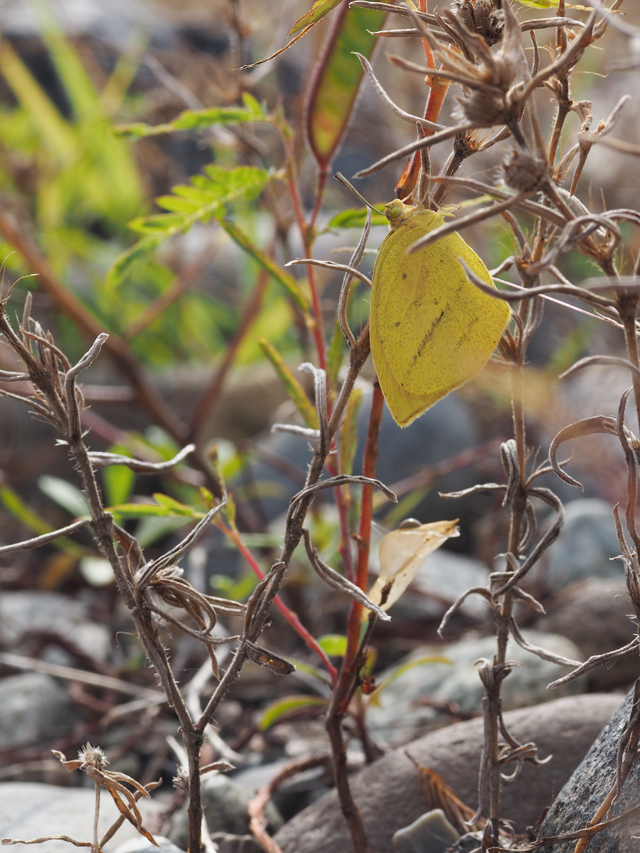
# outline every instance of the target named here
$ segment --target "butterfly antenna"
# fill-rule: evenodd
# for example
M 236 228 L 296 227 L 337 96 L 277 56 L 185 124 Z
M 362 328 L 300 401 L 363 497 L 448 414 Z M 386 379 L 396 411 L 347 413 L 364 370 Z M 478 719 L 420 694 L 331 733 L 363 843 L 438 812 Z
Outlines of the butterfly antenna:
M 383 216 L 384 212 L 370 204 L 364 197 L 342 174 L 338 172 L 333 176 L 337 180 L 353 193 L 356 197 L 364 203 L 367 207 Z

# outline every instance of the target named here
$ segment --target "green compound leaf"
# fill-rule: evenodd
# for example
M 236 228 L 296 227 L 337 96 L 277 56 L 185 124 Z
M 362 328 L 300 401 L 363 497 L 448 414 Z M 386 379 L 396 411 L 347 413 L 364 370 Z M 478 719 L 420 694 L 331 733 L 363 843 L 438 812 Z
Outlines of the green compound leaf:
M 179 131 L 204 129 L 215 125 L 266 121 L 270 118 L 258 101 L 246 92 L 243 97 L 244 107 L 218 107 L 196 110 L 186 110 L 179 114 L 172 122 L 156 125 L 150 125 L 143 123 L 134 123 L 117 125 L 112 129 L 115 135 L 136 139 Z

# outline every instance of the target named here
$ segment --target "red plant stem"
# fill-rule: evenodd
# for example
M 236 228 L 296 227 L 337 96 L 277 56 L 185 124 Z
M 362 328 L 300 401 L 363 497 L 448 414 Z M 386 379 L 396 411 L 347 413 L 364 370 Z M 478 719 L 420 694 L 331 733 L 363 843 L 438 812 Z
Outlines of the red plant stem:
M 269 280 L 269 273 L 265 270 L 261 270 L 257 278 L 256 284 L 244 305 L 239 324 L 227 346 L 220 364 L 209 384 L 202 393 L 191 417 L 190 430 L 192 438 L 196 438 L 219 398 L 227 375 L 237 355 L 241 345 L 259 315 Z
M 362 590 L 366 591 L 369 567 L 370 537 L 373 508 L 374 487 L 370 485 L 363 485 L 362 494 L 358 543 L 358 557 L 356 573 L 356 583 Z M 373 387 L 373 394 L 363 461 L 363 475 L 374 479 L 379 446 L 379 436 L 385 399 L 377 379 Z M 358 602 L 353 602 L 349 616 L 347 648 L 343 664 L 343 671 L 353 670 L 359 650 L 360 640 L 360 631 L 364 607 Z M 340 710 L 345 712 L 346 708 Z
M 347 648 L 325 723 L 332 750 L 335 782 L 342 812 L 346 820 L 355 853 L 368 853 L 368 845 L 360 812 L 352 796 L 348 780 L 346 752 L 341 729 L 341 725 L 356 683 L 360 646 L 360 631 L 363 607 L 355 602 L 351 608 L 348 625 Z M 369 546 L 373 499 L 373 489 L 365 484 L 362 491 L 361 517 L 359 531 L 359 548 L 357 572 L 357 583 L 362 589 L 366 588 L 368 569 Z M 384 402 L 381 390 L 376 380 L 374 389 L 364 456 L 363 473 L 367 476 L 374 476 L 378 452 L 378 441 Z
M 305 219 L 297 181 L 297 171 L 295 165 L 295 155 L 290 137 L 285 134 L 284 141 L 287 164 L 288 183 L 294 209 L 295 216 L 301 236 L 306 258 L 311 256 L 313 241 L 312 229 L 307 223 Z M 307 271 L 312 303 L 312 317 L 310 321 L 310 328 L 316 347 L 319 368 L 326 371 L 327 366 L 323 330 L 323 324 L 316 278 L 315 268 L 309 264 Z
M 332 687 L 336 685 L 338 677 L 337 669 L 333 665 L 324 651 L 319 645 L 315 639 L 300 621 L 297 615 L 283 603 L 279 596 L 275 596 L 274 603 L 286 620 L 312 651 L 316 653 L 321 660 L 331 679 Z M 249 564 L 251 568 L 261 581 L 266 574 L 261 570 L 250 551 L 244 544 L 239 534 L 233 529 L 224 524 L 220 519 L 215 521 L 221 530 L 234 544 Z

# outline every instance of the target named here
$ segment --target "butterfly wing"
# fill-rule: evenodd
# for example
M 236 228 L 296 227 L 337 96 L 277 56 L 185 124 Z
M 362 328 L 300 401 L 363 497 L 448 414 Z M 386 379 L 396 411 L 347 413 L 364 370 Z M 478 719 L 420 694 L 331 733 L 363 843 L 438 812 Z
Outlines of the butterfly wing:
M 371 299 L 370 331 L 373 360 L 387 404 L 396 422 L 404 427 L 447 394 L 473 377 L 485 364 L 498 342 L 509 316 L 508 306 L 482 292 L 469 281 L 458 259 L 462 257 L 471 270 L 489 284 L 493 282 L 481 260 L 458 234 L 451 234 L 412 256 L 406 250 L 419 238 L 442 223 L 442 215 L 420 210 L 400 227 L 388 235 L 381 247 L 374 271 Z

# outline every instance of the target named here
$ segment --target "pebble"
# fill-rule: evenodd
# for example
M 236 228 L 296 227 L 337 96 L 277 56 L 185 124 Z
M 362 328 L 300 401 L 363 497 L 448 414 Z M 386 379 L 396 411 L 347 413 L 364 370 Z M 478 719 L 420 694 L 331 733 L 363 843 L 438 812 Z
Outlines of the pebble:
M 427 812 L 408 826 L 394 833 L 392 840 L 393 853 L 444 853 L 458 839 L 459 833 L 450 823 L 441 809 L 436 809 Z
M 440 619 L 451 604 L 470 587 L 487 586 L 488 570 L 482 563 L 469 557 L 457 554 L 440 548 L 428 556 L 419 570 L 410 588 L 398 601 L 389 612 L 391 616 L 403 621 L 420 622 L 429 619 Z M 485 619 L 490 611 L 486 603 L 480 596 L 469 596 L 461 606 L 460 612 L 469 617 L 479 620 Z
M 635 633 L 635 626 L 630 617 L 633 609 L 628 597 L 624 580 L 590 578 L 584 581 L 565 588 L 558 596 L 547 614 L 537 619 L 535 625 L 537 629 L 559 634 L 571 640 L 580 650 L 585 659 L 623 646 L 632 640 Z M 638 675 L 638 651 L 632 651 L 622 658 L 590 671 L 587 676 L 587 690 L 592 693 L 622 688 L 626 690 Z
M 575 500 L 565 505 L 565 523 L 558 539 L 549 549 L 534 576 L 537 581 L 542 580 L 550 593 L 556 593 L 570 584 L 590 577 L 624 579 L 624 570 L 621 561 L 610 559 L 620 554 L 620 547 L 617 539 L 611 505 L 600 499 Z
M 0 838 L 10 837 L 29 840 L 48 835 L 67 835 L 79 841 L 91 841 L 95 801 L 94 788 L 68 788 L 36 783 L 0 783 Z M 68 853 L 74 849 L 70 844 L 60 840 L 50 840 L 34 846 L 19 844 L 6 848 L 17 853 Z M 104 833 L 120 815 L 111 797 L 106 793 L 101 799 L 99 824 L 100 834 Z M 126 820 L 114 837 L 105 846 L 105 853 L 110 853 L 126 840 L 141 838 L 133 826 Z M 155 794 L 150 800 L 143 800 L 138 804 L 146 825 L 164 806 Z
M 38 591 L 4 591 L 0 597 L 0 622 L 5 649 L 17 646 L 28 632 L 58 633 L 92 656 L 102 660 L 107 658 L 111 645 L 111 633 L 107 626 L 90 620 L 88 609 L 83 603 L 56 592 Z M 75 661 L 66 653 L 52 646 L 45 651 L 43 658 L 52 663 L 67 665 L 75 665 Z
M 412 430 L 404 430 L 396 425 L 385 406 L 379 441 L 380 447 L 376 477 L 389 486 L 414 474 L 421 468 L 448 459 L 477 444 L 479 440 L 469 406 L 453 393 L 439 402 L 412 425 Z M 259 503 L 269 521 L 287 512 L 290 497 L 301 488 L 306 468 L 311 458 L 308 443 L 300 438 L 283 433 L 277 433 L 260 440 L 259 445 L 267 454 L 286 460 L 288 468 L 299 471 L 301 477 L 296 481 L 281 468 L 258 461 L 252 468 L 252 478 L 258 482 L 267 481 L 270 485 L 270 491 Z M 474 469 L 470 466 L 447 475 L 438 481 L 438 489 L 432 489 L 418 506 L 411 509 L 410 513 L 423 521 L 461 517 L 461 537 L 457 542 L 462 551 L 466 544 L 471 525 L 465 520 L 478 505 L 478 499 L 445 500 L 439 497 L 438 491 L 454 491 L 471 485 L 476 481 Z M 363 401 L 358 420 L 358 448 L 354 473 L 361 473 L 357 466 L 361 461 L 366 436 L 370 399 L 368 393 Z
M 204 777 L 202 784 L 202 798 L 208 829 L 211 834 L 222 833 L 237 836 L 249 835 L 249 825 L 248 804 L 254 795 L 252 791 L 237 784 L 231 779 L 221 774 L 212 774 Z M 169 840 L 186 851 L 188 843 L 188 819 L 186 805 L 176 816 L 168 834 Z M 267 809 L 268 824 L 267 829 L 271 834 L 282 826 L 283 821 L 274 805 L 270 803 Z
M 616 758 L 621 736 L 631 709 L 633 692 L 630 691 L 625 701 L 599 736 L 586 756 L 557 796 L 539 831 L 539 838 L 572 832 L 587 825 L 611 788 L 616 776 Z M 588 853 L 637 853 L 639 847 L 640 815 L 593 836 L 588 845 Z M 629 809 L 640 806 L 640 762 L 636 761 L 613 807 L 611 817 L 616 817 Z M 576 845 L 575 841 L 541 848 L 541 853 L 572 853 Z
M 482 720 L 476 719 L 439 729 L 402 748 L 398 748 L 351 778 L 352 791 L 363 818 L 366 834 L 379 851 L 391 850 L 393 833 L 419 818 L 428 806 L 420 789 L 418 774 L 406 751 L 420 764 L 438 773 L 468 806 L 475 808 L 477 804 L 477 777 L 482 741 Z M 520 743 L 537 742 L 541 758 L 553 755 L 552 761 L 537 767 L 526 764 L 513 782 L 505 783 L 502 800 L 504 816 L 515 820 L 516 831 L 522 832 L 530 825 L 534 825 L 578 764 L 603 726 L 618 707 L 622 697 L 605 694 L 592 694 L 564 698 L 534 707 L 505 713 L 505 724 Z M 348 832 L 335 794 L 333 790 L 291 820 L 274 837 L 284 853 L 353 853 Z
M 59 682 L 50 676 L 39 673 L 26 673 L 0 679 L 0 746 L 5 747 L 23 744 L 32 744 L 43 740 L 58 739 L 70 733 L 78 720 L 78 716 L 74 709 L 66 691 Z
M 496 645 L 494 637 L 477 637 L 473 636 L 450 645 L 440 646 L 431 645 L 420 647 L 378 677 L 378 684 L 389 682 L 389 688 L 381 690 L 368 708 L 367 719 L 372 732 L 394 746 L 405 742 L 434 724 L 439 714 L 430 705 L 419 705 L 421 698 L 440 704 L 454 703 L 464 714 L 481 711 L 484 690 L 475 665 L 480 658 L 491 659 L 495 653 Z M 582 677 L 550 691 L 545 688 L 547 684 L 570 671 L 570 667 L 562 667 L 541 659 L 510 641 L 507 658 L 518 662 L 503 684 L 503 707 L 507 710 L 526 707 L 584 691 L 586 680 Z M 574 660 L 582 659 L 580 651 L 571 641 L 558 635 L 526 630 L 524 635 L 528 642 Z M 426 663 L 406 668 L 409 664 L 430 657 L 444 658 L 450 662 Z M 392 678 L 401 667 L 406 669 L 398 677 Z

